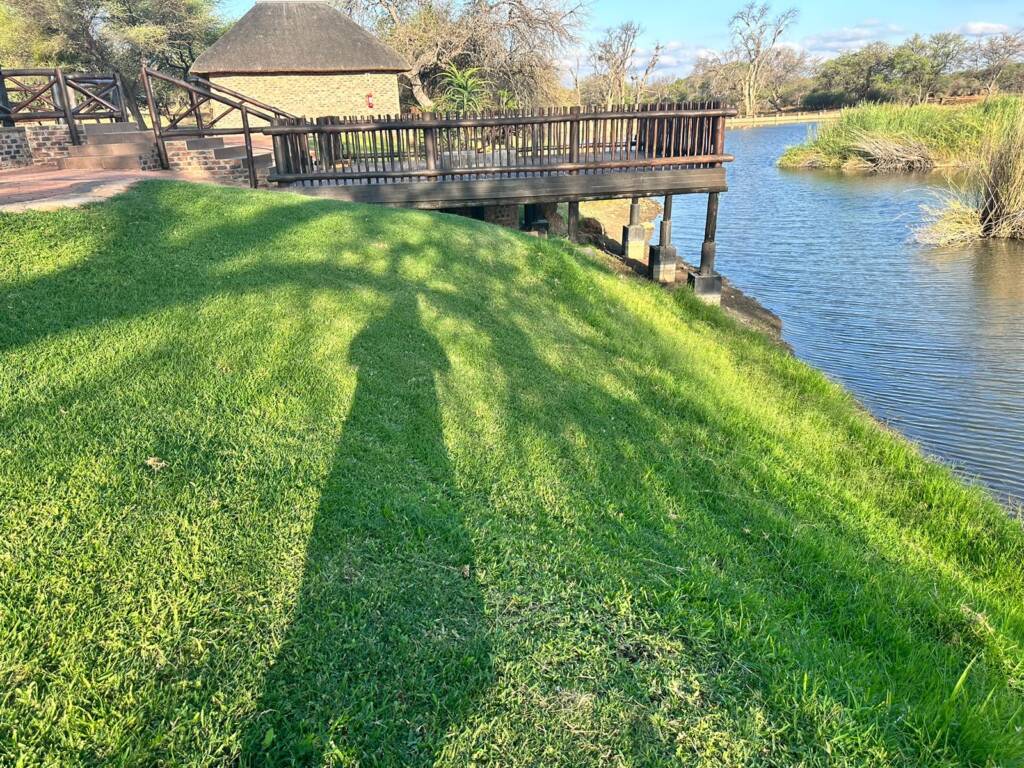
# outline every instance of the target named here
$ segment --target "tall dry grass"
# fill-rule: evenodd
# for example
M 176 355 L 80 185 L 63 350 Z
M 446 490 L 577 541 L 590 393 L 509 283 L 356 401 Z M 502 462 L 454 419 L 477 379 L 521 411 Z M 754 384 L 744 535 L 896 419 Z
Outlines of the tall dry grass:
M 936 245 L 951 245 L 983 238 L 1008 239 L 1024 239 L 1024 104 L 1018 104 L 1014 113 L 993 126 L 984 138 L 979 159 L 970 169 L 965 180 L 951 185 L 939 205 L 925 206 L 926 224 L 917 231 L 917 240 Z

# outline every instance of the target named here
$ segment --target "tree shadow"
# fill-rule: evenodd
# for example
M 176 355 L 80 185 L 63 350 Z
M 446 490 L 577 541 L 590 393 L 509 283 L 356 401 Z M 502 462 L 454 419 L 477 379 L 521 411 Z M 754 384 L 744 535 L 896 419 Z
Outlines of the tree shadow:
M 359 368 L 355 393 L 310 535 L 297 607 L 275 663 L 267 675 L 256 716 L 243 738 L 242 764 L 275 764 L 284 761 L 311 765 L 338 759 L 408 765 L 429 763 L 436 755 L 450 725 L 456 723 L 491 676 L 481 594 L 474 580 L 472 545 L 461 520 L 458 495 L 444 440 L 435 382 L 449 368 L 445 352 L 420 320 L 415 293 L 398 293 L 386 313 L 372 320 L 353 341 L 349 361 Z

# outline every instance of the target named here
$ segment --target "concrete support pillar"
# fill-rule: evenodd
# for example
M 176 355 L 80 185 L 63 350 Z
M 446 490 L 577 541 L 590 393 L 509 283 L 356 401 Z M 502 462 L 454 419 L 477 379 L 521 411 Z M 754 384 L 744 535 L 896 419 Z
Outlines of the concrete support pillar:
M 671 284 L 675 282 L 677 261 L 677 250 L 672 244 L 672 195 L 665 195 L 664 209 L 659 238 L 659 244 L 650 246 L 648 266 L 648 275 L 651 280 L 664 284 Z
M 642 261 L 648 252 L 651 229 L 640 222 L 640 207 L 638 198 L 633 198 L 630 207 L 630 217 L 629 224 L 623 227 L 622 240 L 622 253 L 625 261 Z
M 720 303 L 722 288 L 722 280 L 720 275 L 715 272 L 714 267 L 716 252 L 716 243 L 717 221 L 719 202 L 719 193 L 709 193 L 704 241 L 702 246 L 700 266 L 698 270 L 688 275 L 688 283 L 693 289 L 697 297 L 709 303 Z

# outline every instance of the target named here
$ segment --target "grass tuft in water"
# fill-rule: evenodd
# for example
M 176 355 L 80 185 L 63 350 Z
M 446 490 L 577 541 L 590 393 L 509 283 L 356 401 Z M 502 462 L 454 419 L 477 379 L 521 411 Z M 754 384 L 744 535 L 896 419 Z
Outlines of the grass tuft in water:
M 1003 97 L 967 107 L 948 107 L 936 105 L 903 105 L 887 104 L 865 105 L 845 110 L 838 120 L 813 130 L 804 144 L 789 148 L 778 162 L 781 168 L 828 168 L 875 172 L 914 172 L 940 167 L 967 167 L 977 160 L 986 138 L 993 128 L 1012 120 L 1019 108 L 1019 98 Z
M 963 181 L 953 182 L 939 204 L 924 207 L 927 221 L 917 232 L 917 239 L 924 243 L 938 245 L 953 245 L 983 238 L 1004 239 L 1024 239 L 1024 105 L 1019 105 L 1016 114 L 994 126 L 984 140 L 980 158 Z

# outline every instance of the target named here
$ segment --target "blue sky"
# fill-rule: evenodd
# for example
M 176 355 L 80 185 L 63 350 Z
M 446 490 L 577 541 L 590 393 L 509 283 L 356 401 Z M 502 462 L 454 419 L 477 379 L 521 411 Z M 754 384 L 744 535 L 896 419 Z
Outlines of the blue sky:
M 792 5 L 800 11 L 799 19 L 783 40 L 807 49 L 814 55 L 826 58 L 875 40 L 897 42 L 916 32 L 927 34 L 943 31 L 956 31 L 975 36 L 1002 30 L 1024 28 L 1024 2 L 1017 0 L 862 0 L 854 2 L 792 0 L 787 4 L 776 1 L 773 5 L 777 10 Z M 632 19 L 644 27 L 643 46 L 650 48 L 657 40 L 667 47 L 659 74 L 686 74 L 701 49 L 720 49 L 728 44 L 727 20 L 743 1 L 704 3 L 685 0 L 591 0 L 583 40 L 598 36 L 603 29 Z M 253 0 L 224 0 L 221 7 L 226 16 L 237 17 L 251 7 Z

